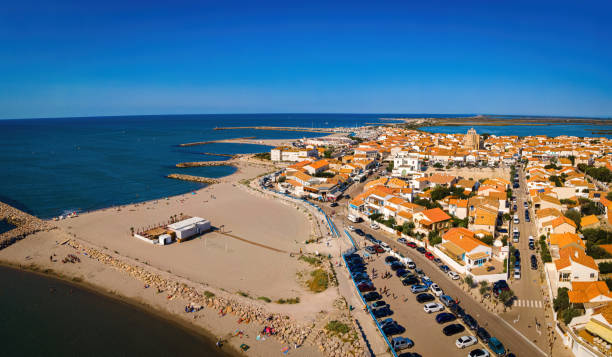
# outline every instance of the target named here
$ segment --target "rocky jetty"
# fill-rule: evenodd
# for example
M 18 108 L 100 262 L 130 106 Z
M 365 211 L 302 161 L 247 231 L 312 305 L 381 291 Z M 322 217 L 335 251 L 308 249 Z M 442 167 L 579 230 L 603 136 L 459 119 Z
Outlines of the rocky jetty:
M 197 167 L 218 166 L 234 166 L 231 161 L 227 160 L 228 161 L 211 161 L 189 162 L 185 162 L 176 164 L 176 167 L 180 168 L 193 167 Z
M 177 174 L 173 173 L 175 174 L 170 174 L 165 177 L 180 180 L 198 182 L 208 184 L 215 184 L 219 182 L 218 180 L 210 178 L 198 176 L 179 174 Z
M 0 235 L 0 250 L 5 248 L 26 237 L 31 234 L 41 231 L 46 231 L 55 228 L 53 225 L 4 203 L 0 202 L 0 221 L 1 219 L 16 227 Z

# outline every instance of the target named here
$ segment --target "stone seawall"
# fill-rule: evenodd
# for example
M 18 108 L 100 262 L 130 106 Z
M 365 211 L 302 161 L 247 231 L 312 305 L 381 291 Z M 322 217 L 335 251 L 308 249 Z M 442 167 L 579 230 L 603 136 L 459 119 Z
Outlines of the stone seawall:
M 165 177 L 180 180 L 198 182 L 208 184 L 215 184 L 219 182 L 218 180 L 210 178 L 198 176 L 179 174 L 171 174 Z
M 5 220 L 16 227 L 0 235 L 0 250 L 5 248 L 24 238 L 31 234 L 41 231 L 47 231 L 55 228 L 53 225 L 38 218 L 17 209 L 0 201 L 0 220 Z
M 218 166 L 234 166 L 231 161 L 227 160 L 228 161 L 212 161 L 190 162 L 185 162 L 176 164 L 176 167 L 180 168 L 193 167 L 197 167 Z

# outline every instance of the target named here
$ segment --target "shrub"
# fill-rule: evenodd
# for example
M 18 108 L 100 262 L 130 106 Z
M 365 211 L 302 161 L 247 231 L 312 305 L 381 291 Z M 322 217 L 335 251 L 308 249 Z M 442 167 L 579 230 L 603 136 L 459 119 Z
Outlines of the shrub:
M 308 282 L 308 286 L 310 290 L 316 293 L 322 292 L 328 288 L 329 280 L 328 274 L 325 270 L 321 269 L 317 269 L 311 272 L 311 278 Z
M 341 322 L 336 320 L 331 320 L 325 327 L 325 329 L 333 334 L 338 334 L 342 335 L 346 334 L 351 331 L 350 330 L 349 326 Z
M 559 287 L 561 288 L 558 288 L 557 299 L 556 297 L 553 301 L 553 307 L 556 312 L 567 309 L 569 306 L 568 288 L 563 287 Z
M 294 298 L 292 298 L 284 299 L 282 298 L 277 300 L 276 303 L 281 304 L 296 304 L 300 302 L 300 298 L 298 297 Z
M 598 264 L 599 269 L 601 274 L 605 274 L 612 273 L 612 262 L 603 262 Z
M 318 266 L 321 265 L 321 260 L 318 258 L 305 255 L 301 255 L 299 259 L 309 264 L 314 266 Z
M 270 298 L 263 296 L 256 298 L 259 300 L 265 301 L 263 302 L 270 303 L 272 300 Z
M 206 298 L 211 298 L 215 296 L 215 294 L 214 293 L 207 290 L 203 292 L 205 293 L 204 294 Z

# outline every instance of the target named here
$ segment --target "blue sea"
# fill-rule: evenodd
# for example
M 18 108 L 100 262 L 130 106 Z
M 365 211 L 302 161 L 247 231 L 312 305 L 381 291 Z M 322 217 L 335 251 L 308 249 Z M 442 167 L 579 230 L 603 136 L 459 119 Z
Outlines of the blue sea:
M 84 211 L 176 195 L 200 188 L 202 184 L 166 179 L 166 175 L 174 172 L 211 177 L 227 176 L 235 170 L 231 166 L 186 168 L 175 168 L 176 163 L 189 161 L 224 160 L 224 157 L 204 155 L 203 152 L 231 154 L 269 151 L 270 147 L 258 145 L 224 144 L 212 144 L 188 147 L 177 147 L 182 143 L 244 137 L 253 137 L 265 139 L 312 137 L 326 134 L 307 132 L 262 131 L 249 129 L 229 130 L 213 130 L 217 127 L 268 126 L 296 126 L 317 128 L 361 126 L 370 123 L 389 123 L 381 118 L 404 117 L 449 117 L 449 115 L 415 114 L 252 114 L 248 115 L 174 115 L 0 120 L 0 164 L 4 168 L 0 180 L 0 200 L 42 218 L 50 218 L 72 210 Z M 521 126 L 491 127 L 476 127 L 477 131 L 501 135 L 546 134 L 552 136 L 566 134 L 592 136 L 590 129 L 608 129 L 612 127 L 573 125 L 554 125 L 541 127 Z M 469 127 L 433 127 L 424 129 L 439 132 L 466 132 Z M 457 114 L 452 117 L 467 116 L 472 114 Z

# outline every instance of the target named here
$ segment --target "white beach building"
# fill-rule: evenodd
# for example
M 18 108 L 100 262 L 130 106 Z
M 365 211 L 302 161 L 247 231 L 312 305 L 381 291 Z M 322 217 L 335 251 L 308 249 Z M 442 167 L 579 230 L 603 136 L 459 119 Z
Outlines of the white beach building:
M 180 242 L 189 238 L 193 236 L 207 231 L 211 229 L 211 224 L 208 220 L 198 217 L 193 217 L 188 219 L 187 219 L 168 225 L 167 228 L 174 232 L 175 232 L 177 240 Z

